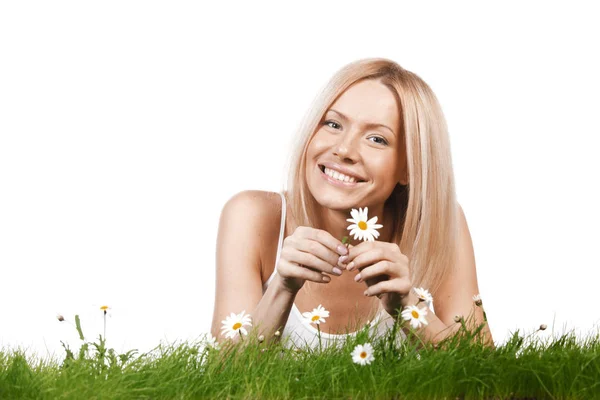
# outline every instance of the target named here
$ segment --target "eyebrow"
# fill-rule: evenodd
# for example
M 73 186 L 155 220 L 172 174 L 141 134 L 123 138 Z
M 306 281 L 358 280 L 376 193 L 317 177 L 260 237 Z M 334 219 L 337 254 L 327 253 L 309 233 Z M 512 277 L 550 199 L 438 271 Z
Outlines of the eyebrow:
M 374 123 L 365 123 L 365 126 L 369 128 L 375 128 L 380 127 L 385 128 L 392 132 L 395 136 L 397 134 L 391 128 L 384 124 Z M 335 113 L 339 115 L 342 119 L 349 120 L 347 116 L 346 116 L 340 112 L 334 109 L 329 109 L 328 112 L 330 111 Z

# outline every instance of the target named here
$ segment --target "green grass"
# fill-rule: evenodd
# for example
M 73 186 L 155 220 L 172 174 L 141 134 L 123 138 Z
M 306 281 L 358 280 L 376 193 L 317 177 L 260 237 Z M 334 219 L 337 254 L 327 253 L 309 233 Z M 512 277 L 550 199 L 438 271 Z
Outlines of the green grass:
M 392 332 L 385 338 L 370 338 L 367 331 L 362 331 L 339 347 L 324 348 L 321 352 L 307 348 L 301 350 L 289 349 L 279 342 L 259 343 L 253 332 L 238 343 L 224 342 L 217 351 L 201 342 L 162 344 L 144 355 L 133 352 L 118 354 L 106 347 L 103 338 L 93 343 L 84 343 L 79 351 L 73 352 L 65 345 L 65 359 L 41 360 L 20 350 L 0 350 L 0 399 L 152 399 L 211 398 L 252 399 L 256 398 L 449 399 L 463 398 L 468 399 L 589 399 L 600 398 L 600 335 L 581 340 L 571 333 L 543 341 L 534 333 L 525 337 L 517 332 L 504 344 L 494 349 L 480 344 L 475 335 L 464 330 L 436 346 L 420 344 L 412 335 L 397 349 L 390 340 Z M 369 365 L 354 364 L 350 355 L 355 344 L 373 343 L 375 360 Z

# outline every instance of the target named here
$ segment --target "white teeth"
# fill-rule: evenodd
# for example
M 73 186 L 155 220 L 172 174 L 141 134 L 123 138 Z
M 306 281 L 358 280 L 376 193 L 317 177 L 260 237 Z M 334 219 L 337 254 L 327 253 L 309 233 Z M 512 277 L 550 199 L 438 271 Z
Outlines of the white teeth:
M 351 177 L 325 167 L 324 172 L 329 176 L 335 179 L 339 180 L 343 182 L 352 183 L 356 182 L 355 178 Z

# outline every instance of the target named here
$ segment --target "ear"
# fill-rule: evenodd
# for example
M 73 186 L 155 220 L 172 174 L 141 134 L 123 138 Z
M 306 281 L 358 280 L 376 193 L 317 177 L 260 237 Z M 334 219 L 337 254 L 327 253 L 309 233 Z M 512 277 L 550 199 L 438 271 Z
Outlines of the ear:
M 408 183 L 408 173 L 406 164 L 405 164 L 403 169 L 400 172 L 400 177 L 398 181 L 402 186 L 406 186 Z
M 399 182 L 402 186 L 406 186 L 408 183 L 408 178 L 406 174 L 403 174 L 400 180 L 399 181 Z

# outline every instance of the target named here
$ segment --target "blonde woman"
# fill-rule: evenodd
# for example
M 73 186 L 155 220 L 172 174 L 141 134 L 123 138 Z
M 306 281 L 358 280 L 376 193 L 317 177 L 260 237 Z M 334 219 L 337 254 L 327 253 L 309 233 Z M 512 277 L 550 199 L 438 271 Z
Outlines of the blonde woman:
M 444 115 L 432 90 L 421 78 L 388 59 L 361 59 L 345 66 L 335 74 L 316 99 L 299 130 L 289 169 L 288 190 L 277 193 L 248 190 L 235 195 L 225 204 L 221 216 L 217 243 L 215 304 L 211 332 L 220 341 L 222 322 L 232 313 L 250 312 L 253 328 L 270 341 L 290 337 L 289 343 L 316 346 L 318 334 L 325 345 L 343 339 L 366 324 L 379 335 L 388 330 L 401 310 L 418 304 L 420 316 L 427 321 L 414 330 L 422 341 L 438 342 L 459 328 L 454 316 L 470 316 L 474 326 L 484 322 L 482 309 L 474 305 L 473 296 L 479 293 L 473 247 L 464 213 L 456 198 L 449 139 Z M 351 210 L 367 207 L 369 219 L 377 215 L 377 223 L 383 225 L 376 240 L 361 241 L 350 237 L 349 246 L 342 245 L 342 238 L 347 235 Z M 319 326 L 308 323 L 302 315 L 321 305 L 330 313 Z M 420 302 L 414 288 L 427 288 L 434 298 L 430 308 Z M 494 344 L 487 324 L 483 332 L 489 344 Z M 401 340 L 410 326 L 407 320 L 398 334 Z

